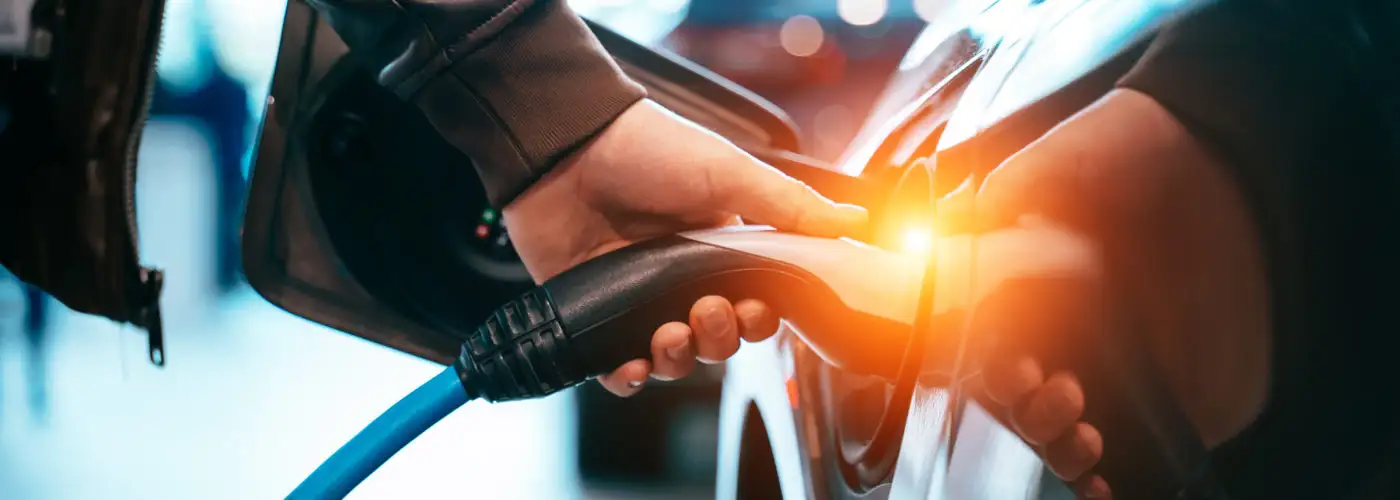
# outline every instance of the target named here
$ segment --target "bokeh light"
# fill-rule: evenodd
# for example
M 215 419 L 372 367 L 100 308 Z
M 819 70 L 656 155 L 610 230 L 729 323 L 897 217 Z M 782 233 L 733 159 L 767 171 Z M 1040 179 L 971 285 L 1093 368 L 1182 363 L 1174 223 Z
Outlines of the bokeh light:
M 568 0 L 569 6 L 581 16 L 607 27 L 643 45 L 656 46 L 681 23 L 690 7 L 690 0 Z
M 854 26 L 868 26 L 879 22 L 886 14 L 888 10 L 888 4 L 886 0 L 838 0 L 838 13 L 842 20 Z
M 164 13 L 164 19 L 157 62 L 158 76 L 171 91 L 179 93 L 194 91 L 207 80 L 213 70 L 213 64 L 202 52 L 205 46 L 197 34 L 199 30 L 199 6 L 191 0 L 175 0 L 167 3 Z
M 859 119 L 847 105 L 837 103 L 829 105 L 824 107 L 814 115 L 812 122 L 811 129 L 817 141 L 839 147 L 850 140 L 853 130 L 858 124 Z
M 914 0 L 913 5 L 915 13 L 922 19 L 927 22 L 934 22 L 953 2 L 950 0 Z
M 233 77 L 250 88 L 261 89 L 269 85 L 279 48 L 287 0 L 205 0 L 205 6 L 210 22 L 214 52 L 223 68 Z M 264 95 L 258 95 L 255 99 L 261 101 Z M 253 92 L 259 94 L 266 92 Z
M 815 54 L 821 47 L 824 42 L 824 32 L 820 24 L 815 18 L 805 15 L 797 15 L 789 18 L 782 24 L 779 35 L 781 45 L 790 54 L 800 57 L 806 57 Z

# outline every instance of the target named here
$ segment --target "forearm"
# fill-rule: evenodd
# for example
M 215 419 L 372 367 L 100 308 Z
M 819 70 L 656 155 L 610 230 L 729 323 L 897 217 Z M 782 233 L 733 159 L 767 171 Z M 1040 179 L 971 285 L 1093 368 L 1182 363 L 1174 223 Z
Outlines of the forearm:
M 356 54 L 378 75 L 379 83 L 420 108 L 442 137 L 473 160 L 493 205 L 502 207 L 566 156 L 587 142 L 623 111 L 645 96 L 642 88 L 624 76 L 579 17 L 561 0 L 352 1 L 342 0 L 311 0 Z
M 1213 168 L 1242 196 L 1252 230 L 1258 233 L 1268 287 L 1271 392 L 1265 416 L 1270 439 L 1282 439 L 1305 422 L 1323 422 L 1321 412 L 1347 414 L 1337 407 L 1317 404 L 1316 395 L 1299 389 L 1346 383 L 1338 367 L 1355 368 L 1335 346 L 1348 344 L 1365 331 L 1366 287 L 1383 283 L 1388 269 L 1375 266 L 1393 246 L 1375 236 L 1396 184 L 1390 172 L 1396 158 L 1383 131 L 1395 123 L 1380 112 L 1389 90 L 1378 82 L 1379 69 L 1354 31 L 1342 0 L 1331 2 L 1276 2 L 1254 1 L 1217 2 L 1167 28 L 1121 85 L 1147 94 L 1160 103 L 1220 160 Z M 1201 197 L 1200 191 L 1184 190 L 1179 196 Z
M 1338 185 L 1337 173 L 1359 176 L 1365 171 L 1364 159 L 1354 157 L 1358 124 L 1376 121 L 1365 116 L 1368 109 L 1360 67 L 1350 61 L 1356 52 L 1342 33 L 1340 2 L 1297 2 L 1219 1 L 1169 27 L 1121 84 L 1152 96 L 1224 160 L 1222 166 L 1246 199 L 1263 240 L 1268 260 L 1275 328 L 1300 328 L 1303 323 L 1287 313 L 1317 306 L 1309 303 L 1302 269 L 1323 264 L 1303 261 L 1309 250 L 1309 224 L 1338 214 L 1315 210 L 1316 200 L 1331 198 L 1318 191 Z

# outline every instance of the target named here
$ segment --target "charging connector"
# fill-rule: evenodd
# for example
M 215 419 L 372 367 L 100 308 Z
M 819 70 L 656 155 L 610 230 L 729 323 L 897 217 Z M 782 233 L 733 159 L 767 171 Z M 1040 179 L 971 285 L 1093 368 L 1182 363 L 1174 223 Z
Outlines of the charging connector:
M 498 402 L 543 397 L 586 381 L 590 377 L 579 363 L 550 296 L 544 288 L 536 288 L 501 306 L 484 322 L 462 346 L 461 353 L 453 366 L 466 393 L 470 398 Z

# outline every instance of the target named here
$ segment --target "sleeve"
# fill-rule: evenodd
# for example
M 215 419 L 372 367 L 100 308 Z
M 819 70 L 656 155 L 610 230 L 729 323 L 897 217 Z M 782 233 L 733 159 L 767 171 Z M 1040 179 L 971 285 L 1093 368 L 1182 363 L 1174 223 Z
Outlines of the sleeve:
M 1243 0 L 1213 2 L 1174 22 L 1162 31 L 1142 59 L 1118 84 L 1150 95 L 1183 122 L 1198 139 L 1206 141 L 1239 169 L 1235 174 L 1263 218 L 1272 220 L 1289 216 L 1279 211 L 1300 196 L 1302 169 L 1335 139 L 1329 131 L 1359 106 L 1353 65 L 1345 55 L 1353 52 L 1338 32 L 1341 0 L 1334 2 L 1272 2 Z
M 442 137 L 473 160 L 493 206 L 503 207 L 566 156 L 591 139 L 630 106 L 645 97 L 645 90 L 624 74 L 582 20 L 560 0 L 310 0 L 356 55 L 377 72 L 379 83 L 420 108 Z
M 1335 222 L 1346 215 L 1334 205 L 1348 193 L 1359 194 L 1355 187 L 1375 162 L 1371 128 L 1381 119 L 1371 115 L 1377 99 L 1365 91 L 1364 68 L 1347 28 L 1347 0 L 1313 1 L 1224 0 L 1210 2 L 1165 26 L 1133 69 L 1118 84 L 1152 96 L 1233 167 L 1231 174 L 1253 212 L 1268 264 L 1275 311 L 1315 309 L 1308 290 L 1313 272 L 1304 275 L 1302 269 L 1318 269 L 1317 258 L 1332 251 L 1326 232 L 1342 230 Z M 1304 318 L 1275 316 L 1276 329 L 1300 326 Z
M 1383 255 L 1395 246 L 1376 234 L 1396 196 L 1394 118 L 1381 109 L 1394 99 L 1394 89 L 1378 83 L 1386 66 L 1377 62 L 1360 32 L 1347 0 L 1275 2 L 1243 0 L 1212 2 L 1165 26 L 1136 65 L 1118 84 L 1152 96 L 1232 166 L 1231 174 L 1252 212 L 1261 240 L 1270 287 L 1273 336 L 1273 376 L 1269 404 L 1251 431 L 1254 443 L 1296 442 L 1305 446 L 1293 430 L 1325 428 L 1316 422 L 1358 427 L 1370 412 L 1307 400 L 1321 391 L 1336 391 L 1361 377 L 1346 380 L 1358 353 L 1369 341 L 1361 338 L 1377 320 L 1364 290 L 1396 259 Z M 1275 484 L 1267 479 L 1295 473 L 1322 476 L 1329 460 L 1310 461 L 1311 470 L 1280 462 L 1236 475 L 1260 479 L 1255 484 Z M 1239 439 L 1227 453 L 1247 453 L 1250 439 Z M 1334 444 L 1308 442 L 1312 450 L 1335 450 Z M 1338 454 L 1335 465 L 1352 459 Z

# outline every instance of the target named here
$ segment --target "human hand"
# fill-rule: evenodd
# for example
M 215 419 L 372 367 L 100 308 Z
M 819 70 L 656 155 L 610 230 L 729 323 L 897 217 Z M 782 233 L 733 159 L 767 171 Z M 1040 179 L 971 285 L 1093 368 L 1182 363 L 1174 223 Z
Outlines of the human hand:
M 535 281 L 541 282 L 591 258 L 644 239 L 689 230 L 739 223 L 739 217 L 787 231 L 831 237 L 853 234 L 865 224 L 867 216 L 862 208 L 832 203 L 804 185 L 742 152 L 724 139 L 673 114 L 646 99 L 628 109 L 590 143 L 562 163 L 504 209 L 504 222 L 518 252 Z M 718 364 L 737 352 L 740 338 L 754 343 L 770 336 L 778 329 L 778 317 L 762 302 L 746 300 L 731 304 L 726 298 L 713 296 L 700 299 L 692 307 L 688 321 L 659 324 L 651 343 L 652 361 L 634 360 L 598 379 L 607 390 L 624 397 L 636 393 L 649 375 L 664 380 L 683 377 L 693 369 L 695 359 Z
M 1244 429 L 1262 407 L 1267 388 L 1269 362 L 1268 307 L 1262 262 L 1251 216 L 1222 163 L 1162 106 L 1145 94 L 1121 89 L 1111 93 L 997 167 L 978 190 L 969 215 L 983 227 L 1007 226 L 1024 215 L 1039 215 L 1087 236 L 1103 249 L 1109 270 L 1126 277 L 1128 297 L 1142 323 L 1151 354 L 1177 400 L 1209 447 Z M 1081 421 L 1085 404 L 1084 390 L 1072 372 L 1048 372 L 1016 339 L 1068 338 L 1084 310 L 1060 306 L 1077 292 L 1070 288 L 1008 289 L 1012 311 L 977 310 L 972 336 L 994 339 L 984 361 L 977 398 L 1038 452 L 1056 475 L 1074 484 L 1080 498 L 1110 498 L 1112 486 L 1091 472 L 1102 457 L 1104 440 L 1096 428 Z

